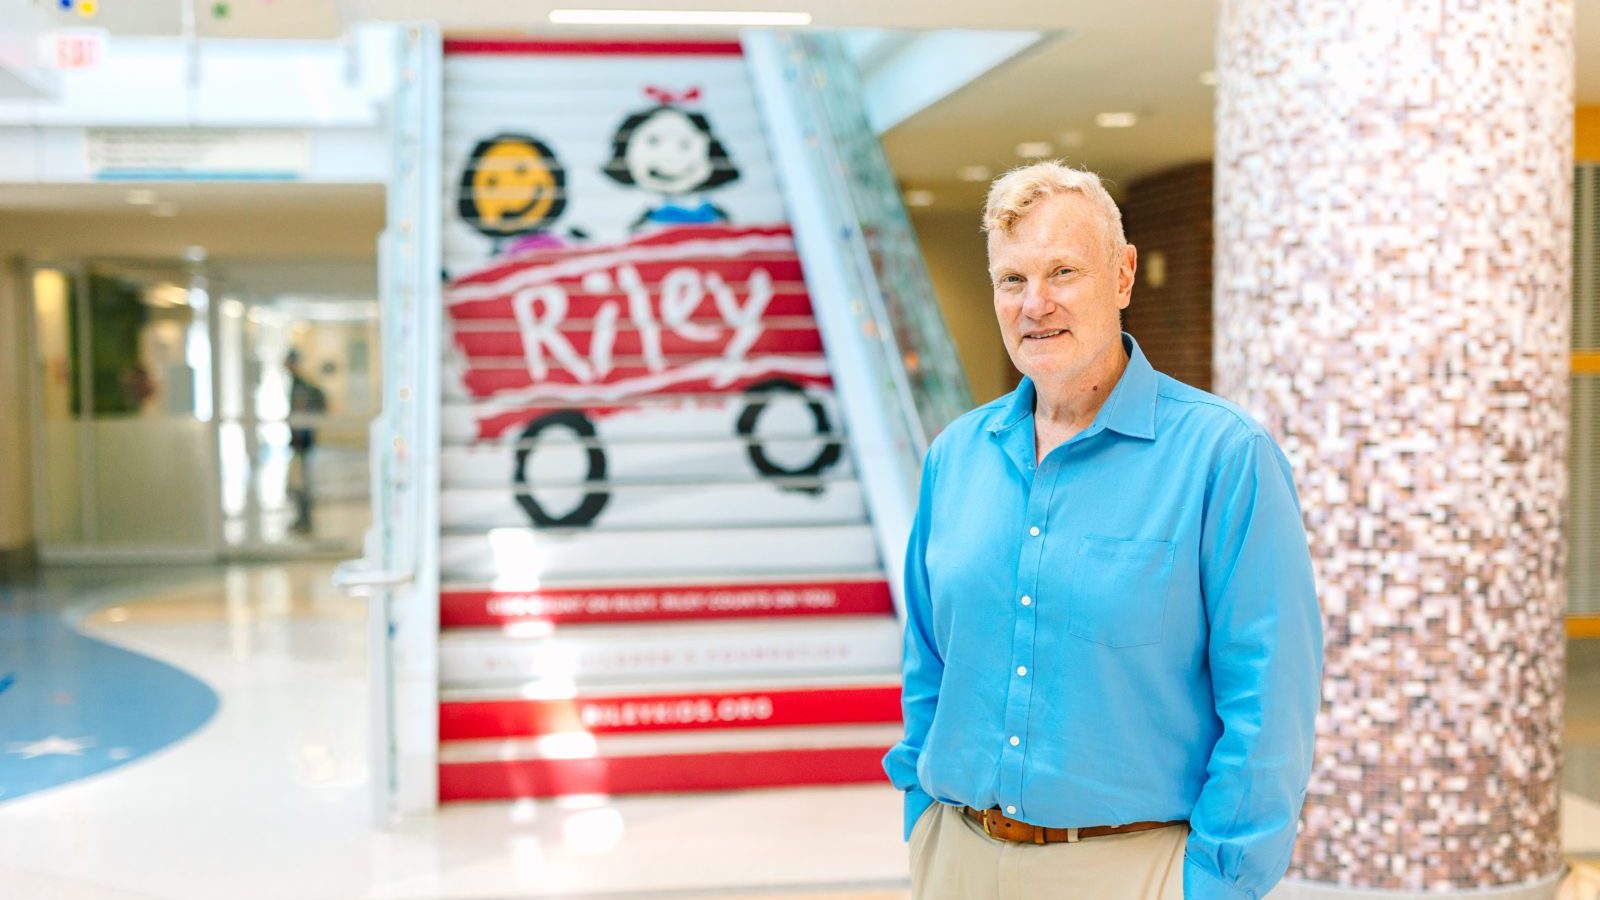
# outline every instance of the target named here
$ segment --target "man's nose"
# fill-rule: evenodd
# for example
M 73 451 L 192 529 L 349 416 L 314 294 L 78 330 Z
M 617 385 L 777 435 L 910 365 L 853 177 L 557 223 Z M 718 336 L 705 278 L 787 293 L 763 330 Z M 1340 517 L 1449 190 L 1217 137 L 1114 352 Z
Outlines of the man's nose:
M 1055 308 L 1055 303 L 1044 286 L 1035 282 L 1027 285 L 1023 296 L 1022 313 L 1029 318 L 1037 320 L 1049 314 Z

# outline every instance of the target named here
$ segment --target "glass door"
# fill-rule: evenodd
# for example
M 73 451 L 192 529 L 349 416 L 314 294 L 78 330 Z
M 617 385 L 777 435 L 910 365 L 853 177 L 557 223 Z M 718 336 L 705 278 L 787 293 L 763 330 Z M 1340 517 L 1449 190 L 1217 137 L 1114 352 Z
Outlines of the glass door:
M 99 262 L 70 265 L 37 265 L 32 273 L 35 358 L 36 482 L 42 486 L 35 509 L 42 556 L 46 561 L 208 558 L 215 552 L 216 512 L 209 297 L 203 276 L 187 265 Z

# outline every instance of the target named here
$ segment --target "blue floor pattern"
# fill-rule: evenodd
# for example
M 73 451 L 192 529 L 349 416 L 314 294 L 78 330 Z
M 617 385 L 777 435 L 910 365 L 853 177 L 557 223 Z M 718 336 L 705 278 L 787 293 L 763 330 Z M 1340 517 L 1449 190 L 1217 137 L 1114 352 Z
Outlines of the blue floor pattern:
M 199 679 L 164 663 L 87 636 L 71 626 L 98 603 L 84 602 L 82 594 L 69 590 L 75 599 L 68 604 L 51 600 L 64 592 L 39 585 L 0 585 L 0 804 L 129 764 L 175 742 L 203 726 L 218 710 L 218 695 Z

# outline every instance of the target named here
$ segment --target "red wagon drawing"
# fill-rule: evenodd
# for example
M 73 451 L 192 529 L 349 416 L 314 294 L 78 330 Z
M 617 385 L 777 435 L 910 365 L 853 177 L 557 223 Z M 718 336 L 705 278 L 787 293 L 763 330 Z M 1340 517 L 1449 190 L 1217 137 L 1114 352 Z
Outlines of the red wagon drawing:
M 659 231 L 617 243 L 537 250 L 502 259 L 451 282 L 446 291 L 453 382 L 447 385 L 446 436 L 468 444 L 514 447 L 510 473 L 517 503 L 536 527 L 576 527 L 594 524 L 610 500 L 609 482 L 614 479 L 606 433 L 682 442 L 715 428 L 741 448 L 750 475 L 791 491 L 820 492 L 823 476 L 843 461 L 831 378 L 791 232 L 786 225 L 760 227 L 685 227 Z M 535 494 L 529 458 L 544 436 L 559 431 L 583 444 L 586 458 L 581 499 L 565 511 L 551 513 Z M 762 425 L 770 407 L 779 402 L 803 412 L 785 428 Z M 780 452 L 773 442 L 805 442 L 803 458 Z

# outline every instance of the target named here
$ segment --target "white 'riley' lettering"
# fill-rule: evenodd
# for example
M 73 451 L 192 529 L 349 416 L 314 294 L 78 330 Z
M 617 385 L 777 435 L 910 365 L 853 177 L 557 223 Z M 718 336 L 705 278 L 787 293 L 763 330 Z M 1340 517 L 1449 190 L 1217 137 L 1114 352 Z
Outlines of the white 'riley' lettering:
M 584 291 L 602 294 L 619 288 L 627 298 L 628 316 L 641 338 L 641 354 L 649 371 L 657 374 L 667 368 L 660 338 L 664 329 L 690 341 L 709 344 L 727 338 L 721 357 L 732 364 L 742 361 L 763 330 L 762 318 L 774 294 L 772 277 L 763 269 L 755 269 L 746 281 L 744 301 L 717 272 L 703 272 L 689 265 L 671 269 L 661 280 L 659 298 L 654 298 L 633 265 L 621 265 L 613 272 L 590 272 L 583 280 Z M 548 284 L 519 289 L 512 297 L 513 312 L 521 332 L 525 362 L 535 382 L 546 381 L 552 364 L 571 373 L 581 384 L 604 380 L 613 371 L 613 355 L 621 309 L 614 299 L 601 304 L 593 320 L 588 357 L 581 355 L 560 329 L 569 309 L 569 296 L 560 285 Z M 692 322 L 690 317 L 709 292 L 723 325 Z

